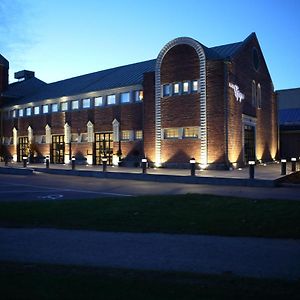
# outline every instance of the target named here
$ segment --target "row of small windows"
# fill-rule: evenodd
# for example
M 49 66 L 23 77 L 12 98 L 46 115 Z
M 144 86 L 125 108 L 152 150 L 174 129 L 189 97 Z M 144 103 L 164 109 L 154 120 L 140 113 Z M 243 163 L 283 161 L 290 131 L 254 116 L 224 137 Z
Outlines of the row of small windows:
M 99 107 L 107 105 L 112 105 L 117 104 L 117 94 L 110 94 L 112 95 L 102 96 L 96 97 L 92 99 L 90 98 L 79 100 L 68 101 L 59 103 L 47 104 L 41 106 L 29 107 L 23 109 L 16 110 L 12 110 L 10 115 L 14 118 L 34 115 L 53 113 L 60 111 L 64 112 L 65 111 L 72 110 L 87 109 L 92 107 Z M 143 100 L 144 96 L 142 90 L 137 90 L 132 93 L 130 92 L 119 93 L 119 103 L 124 104 L 124 103 L 139 102 Z
M 199 127 L 186 127 L 182 128 L 167 128 L 163 129 L 163 138 L 166 139 L 173 139 L 192 138 L 198 138 L 199 136 Z
M 256 84 L 256 83 L 253 79 L 252 84 L 252 106 L 260 109 L 262 106 L 262 102 L 261 87 L 260 83 Z
M 178 82 L 166 84 L 165 83 L 162 87 L 162 93 L 163 97 L 173 96 L 185 94 L 194 93 L 198 92 L 198 88 L 199 84 L 198 85 L 198 80 L 194 80 L 192 81 L 188 81 Z

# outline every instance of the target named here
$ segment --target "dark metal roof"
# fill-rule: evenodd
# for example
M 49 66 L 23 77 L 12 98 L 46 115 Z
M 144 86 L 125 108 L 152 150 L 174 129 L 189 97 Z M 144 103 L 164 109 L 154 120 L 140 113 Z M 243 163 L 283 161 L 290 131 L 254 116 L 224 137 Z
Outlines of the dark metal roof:
M 279 124 L 282 125 L 300 125 L 300 108 L 294 108 L 292 109 L 285 109 L 279 110 Z
M 49 99 L 54 99 L 59 97 L 75 95 L 90 92 L 116 88 L 139 84 L 142 84 L 143 78 L 143 73 L 153 71 L 155 70 L 155 64 L 156 60 L 150 60 L 148 61 L 142 62 L 110 69 L 84 75 L 60 81 L 48 84 L 44 86 L 32 95 L 23 97 L 11 104 L 21 104 Z M 15 90 L 14 86 L 11 90 Z M 17 86 L 20 83 L 16 83 Z
M 210 48 L 212 50 L 216 53 L 218 54 L 221 59 L 228 59 L 232 57 L 238 50 L 239 52 L 239 50 L 243 44 L 243 42 L 237 42 L 239 43 L 235 43 L 219 46 L 218 46 Z

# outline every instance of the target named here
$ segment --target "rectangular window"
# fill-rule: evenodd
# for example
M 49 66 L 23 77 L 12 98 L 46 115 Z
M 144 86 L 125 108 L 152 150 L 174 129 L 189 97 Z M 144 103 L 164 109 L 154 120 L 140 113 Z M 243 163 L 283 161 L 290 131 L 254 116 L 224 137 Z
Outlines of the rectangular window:
M 40 108 L 41 107 L 37 106 L 35 107 L 34 108 L 34 115 L 38 115 L 40 112 Z
M 179 93 L 179 86 L 180 88 L 179 83 L 174 83 L 173 88 L 173 93 L 174 95 L 178 95 Z
M 164 129 L 164 138 L 167 139 L 177 139 L 179 137 L 178 128 L 170 128 L 168 129 Z
M 198 92 L 198 80 L 193 80 L 192 83 L 192 92 Z
M 94 106 L 97 107 L 105 105 L 104 104 L 103 98 L 101 95 L 100 97 L 96 97 L 94 100 Z
M 130 130 L 125 130 L 121 131 L 121 139 L 124 140 L 130 140 Z
M 77 100 L 75 100 L 71 102 L 72 106 L 72 110 L 76 110 L 79 109 L 79 101 Z
M 143 90 L 137 90 L 139 91 L 135 91 L 135 101 L 138 102 L 143 101 L 143 96 L 144 98 L 143 94 Z
M 71 142 L 78 142 L 78 134 L 71 134 Z
M 135 132 L 135 140 L 142 140 L 143 138 L 143 134 L 142 130 L 138 130 L 136 131 Z
M 19 117 L 23 117 L 24 113 L 24 110 L 23 109 L 19 109 L 19 113 L 18 111 L 19 115 Z
M 68 102 L 62 102 L 61 105 L 61 110 L 63 111 L 67 111 L 68 109 Z
M 163 86 L 163 97 L 170 96 L 170 84 L 166 84 L 164 85 Z
M 52 104 L 52 112 L 58 112 L 58 104 Z
M 112 94 L 114 95 L 108 95 L 107 98 L 107 105 L 117 104 L 116 103 L 116 95 Z
M 42 108 L 44 114 L 48 113 L 49 111 L 49 105 L 43 105 Z
M 31 116 L 31 107 L 27 107 L 29 108 L 26 108 L 26 116 Z
M 14 110 L 12 112 L 12 117 L 15 118 L 16 118 L 17 114 L 17 112 L 18 111 Z
M 189 82 L 187 81 L 185 82 L 183 82 L 183 93 L 188 93 L 189 91 Z
M 82 104 L 83 108 L 90 108 L 91 103 L 90 105 L 90 99 L 88 98 L 89 99 L 84 99 L 82 100 Z
M 123 103 L 129 103 L 130 101 L 130 93 L 128 92 L 124 92 L 126 93 L 121 93 L 120 96 L 120 102 Z
M 198 127 L 187 127 L 183 129 L 183 137 L 186 138 L 198 138 L 199 132 Z

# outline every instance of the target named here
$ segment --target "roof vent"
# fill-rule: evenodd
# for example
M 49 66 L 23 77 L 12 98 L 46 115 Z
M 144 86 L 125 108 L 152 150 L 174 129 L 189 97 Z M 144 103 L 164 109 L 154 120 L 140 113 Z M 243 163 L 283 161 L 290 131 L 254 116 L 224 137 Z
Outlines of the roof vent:
M 18 81 L 26 80 L 34 77 L 35 75 L 36 74 L 32 71 L 24 70 L 20 71 L 19 71 L 14 74 L 15 79 L 18 79 Z

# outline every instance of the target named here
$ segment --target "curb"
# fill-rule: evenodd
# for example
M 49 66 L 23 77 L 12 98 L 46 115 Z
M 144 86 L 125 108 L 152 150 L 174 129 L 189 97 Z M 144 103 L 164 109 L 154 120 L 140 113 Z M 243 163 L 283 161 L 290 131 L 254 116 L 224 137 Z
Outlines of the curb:
M 258 187 L 273 187 L 278 186 L 278 181 L 276 180 L 250 179 L 240 178 L 230 178 L 210 177 L 194 176 L 196 177 L 186 176 L 173 175 L 151 174 L 122 173 L 95 171 L 71 170 L 48 169 L 34 168 L 34 171 L 43 173 L 63 175 L 76 176 L 115 179 L 132 180 L 173 183 L 196 184 L 222 185 Z

